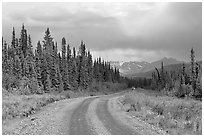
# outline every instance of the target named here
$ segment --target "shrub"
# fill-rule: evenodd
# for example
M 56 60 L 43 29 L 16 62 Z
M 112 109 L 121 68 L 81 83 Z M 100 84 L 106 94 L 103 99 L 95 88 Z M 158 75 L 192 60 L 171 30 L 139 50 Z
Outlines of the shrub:
M 175 91 L 174 95 L 177 97 L 184 97 L 186 94 L 184 89 L 181 83 L 179 82 L 181 81 L 176 81 L 175 84 Z
M 67 98 L 72 98 L 76 95 L 74 95 L 75 93 L 73 91 L 69 90 L 65 91 L 64 91 L 59 94 L 61 96 L 63 96 Z
M 17 88 L 18 86 L 18 80 L 15 76 L 7 74 L 3 74 L 2 77 L 2 87 L 6 89 L 7 90 L 13 90 L 10 88 Z
M 165 129 L 167 127 L 168 123 L 167 119 L 163 118 L 165 117 L 160 117 L 158 122 L 158 126 L 163 129 Z
M 130 112 L 131 111 L 141 111 L 141 106 L 139 102 L 135 103 L 137 104 L 131 104 Z
M 33 78 L 32 78 L 29 80 L 30 84 L 29 82 L 29 86 L 31 93 L 43 94 L 41 93 L 43 93 L 40 87 L 39 87 L 37 79 Z
M 18 81 L 17 88 L 19 89 L 15 92 L 22 95 L 37 94 L 42 94 L 43 92 L 39 86 L 38 83 L 37 79 L 33 78 L 30 79 L 26 77 L 23 77 L 19 80 Z
M 88 91 L 95 92 L 108 92 L 106 91 L 110 92 L 114 92 L 125 89 L 127 86 L 126 84 L 119 83 L 105 82 L 99 82 L 93 81 L 91 85 L 88 89 L 90 90 Z
M 183 84 L 182 87 L 183 91 L 184 89 L 185 95 L 189 96 L 193 91 L 192 85 L 187 85 Z
M 157 96 L 156 98 L 156 95 L 149 92 L 148 93 L 144 91 L 143 92 L 145 93 L 132 92 L 125 95 L 122 99 L 121 104 L 126 108 L 125 111 L 136 111 L 138 112 L 136 113 L 131 113 L 134 115 L 141 118 L 141 120 L 143 120 L 148 123 L 159 127 L 171 134 L 201 134 L 202 132 L 202 102 L 200 101 L 195 100 L 191 98 L 177 99 L 179 98 L 164 96 Z M 186 85 L 182 88 L 187 90 L 187 91 L 192 88 L 190 87 L 192 86 Z M 142 111 L 137 111 L 136 107 L 138 103 L 141 108 L 142 108 Z
M 163 115 L 164 113 L 164 106 L 163 106 L 159 104 L 156 105 L 152 107 L 152 111 L 158 114 L 159 115 Z

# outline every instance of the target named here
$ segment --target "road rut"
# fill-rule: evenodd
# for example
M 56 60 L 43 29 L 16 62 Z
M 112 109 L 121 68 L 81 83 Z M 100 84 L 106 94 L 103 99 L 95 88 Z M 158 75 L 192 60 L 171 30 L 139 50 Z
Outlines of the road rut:
M 138 133 L 134 131 L 130 128 L 123 124 L 124 123 L 119 122 L 115 119 L 113 117 L 110 113 L 108 109 L 108 99 L 101 99 L 97 106 L 96 113 L 108 131 L 113 135 L 133 135 L 138 134 Z
M 89 105 L 95 98 L 89 98 L 82 102 L 82 104 L 77 108 L 75 110 L 72 115 L 70 123 L 69 134 L 72 135 L 86 135 L 93 134 L 93 133 L 90 127 L 87 122 L 86 117 L 86 115 L 85 115 L 87 112 Z

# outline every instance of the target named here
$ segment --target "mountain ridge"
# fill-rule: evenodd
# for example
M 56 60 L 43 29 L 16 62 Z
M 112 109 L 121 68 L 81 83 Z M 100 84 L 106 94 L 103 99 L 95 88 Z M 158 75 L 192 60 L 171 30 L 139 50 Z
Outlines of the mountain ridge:
M 121 74 L 125 75 L 129 75 L 137 73 L 144 73 L 149 71 L 155 68 L 155 67 L 160 68 L 161 66 L 161 62 L 163 62 L 164 66 L 167 66 L 173 64 L 179 64 L 185 62 L 183 61 L 179 61 L 173 58 L 169 58 L 165 57 L 161 59 L 150 63 L 145 61 L 127 61 L 129 62 L 121 61 L 111 61 L 109 62 L 112 67 L 114 67 L 118 68 Z
M 173 71 L 181 73 L 183 65 L 183 63 L 179 63 L 181 64 L 173 64 L 165 66 L 164 65 L 164 70 L 169 71 Z M 127 77 L 140 77 L 151 78 L 152 74 L 155 70 L 156 69 L 152 69 L 152 70 L 146 72 L 136 73 L 128 75 L 125 76 Z M 191 65 L 189 61 L 188 63 L 185 63 L 186 73 L 189 74 L 190 74 Z M 197 61 L 201 68 L 202 68 L 202 61 Z M 162 67 L 157 68 L 160 70 L 161 68 Z

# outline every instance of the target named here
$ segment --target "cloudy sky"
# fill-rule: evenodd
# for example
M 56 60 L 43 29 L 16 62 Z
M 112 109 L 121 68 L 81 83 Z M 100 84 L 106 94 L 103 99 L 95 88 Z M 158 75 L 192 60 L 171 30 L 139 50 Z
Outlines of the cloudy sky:
M 48 26 L 54 39 L 60 45 L 62 37 L 66 38 L 68 43 L 72 46 L 79 47 L 81 39 L 85 42 L 88 49 L 90 49 L 94 57 L 100 56 L 106 60 L 123 61 L 147 61 L 151 62 L 166 57 L 172 57 L 178 59 L 178 60 L 189 61 L 190 57 L 190 49 L 193 47 L 196 53 L 196 59 L 201 61 L 202 55 L 202 3 L 2 3 L 2 31 L 4 39 L 10 43 L 12 27 L 15 27 L 17 36 L 19 36 L 22 23 L 24 23 L 28 32 L 31 36 L 34 47 L 39 39 L 42 42 L 44 33 Z

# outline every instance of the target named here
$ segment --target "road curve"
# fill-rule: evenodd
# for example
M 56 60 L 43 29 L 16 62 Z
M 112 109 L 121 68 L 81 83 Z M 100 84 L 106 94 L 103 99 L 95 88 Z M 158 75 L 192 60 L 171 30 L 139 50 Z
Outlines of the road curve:
M 108 99 L 106 98 L 102 98 L 104 99 L 101 99 L 97 106 L 96 113 L 98 116 L 100 121 L 101 120 L 104 125 L 109 132 L 113 135 L 136 135 L 140 134 L 136 132 L 122 123 L 118 121 L 114 118 L 113 117 L 110 113 L 108 109 Z
M 126 135 L 139 134 L 135 130 L 135 128 L 131 128 L 131 126 L 122 120 L 123 117 L 120 113 L 112 104 L 115 104 L 117 107 L 117 104 L 113 103 L 116 99 L 124 94 L 124 92 L 114 94 L 91 97 L 82 97 L 73 99 L 69 99 L 56 102 L 48 105 L 41 111 L 29 117 L 22 119 L 17 120 L 11 123 L 8 123 L 8 125 L 4 125 L 3 130 L 3 134 L 22 135 L 28 134 L 31 135 L 68 135 L 108 135 L 112 134 L 113 135 Z M 118 115 L 122 116 L 121 118 Z
M 98 97 L 85 99 L 74 111 L 71 117 L 69 125 L 69 134 L 72 135 L 86 135 L 103 134 L 122 135 L 136 135 L 140 134 L 134 130 L 130 128 L 126 125 L 120 122 L 112 116 L 108 109 L 108 100 L 116 96 L 118 96 L 118 94 L 114 95 L 102 96 L 97 99 L 96 98 Z M 88 119 L 87 117 L 88 114 Z
M 87 112 L 89 105 L 95 98 L 89 98 L 85 100 L 84 100 L 79 107 L 75 109 L 73 113 L 70 121 L 69 134 L 72 135 L 89 135 L 93 134 L 93 133 L 90 126 L 88 124 L 86 119 L 86 115 L 85 115 Z

